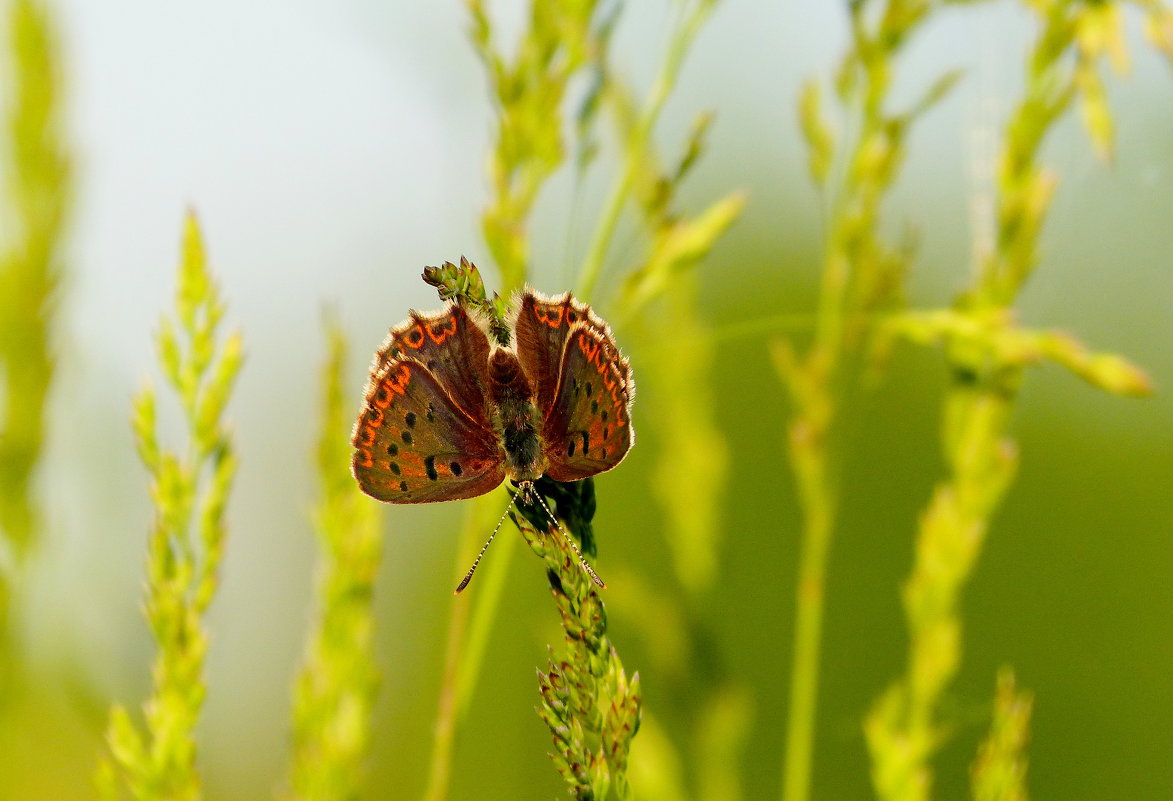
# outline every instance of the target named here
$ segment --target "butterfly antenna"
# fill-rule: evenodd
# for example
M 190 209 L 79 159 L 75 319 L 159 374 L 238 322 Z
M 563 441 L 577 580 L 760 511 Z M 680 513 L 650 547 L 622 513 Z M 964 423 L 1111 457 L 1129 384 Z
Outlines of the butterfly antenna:
M 453 594 L 459 594 L 468 586 L 482 558 L 501 527 L 505 519 L 516 500 L 516 496 L 511 496 L 510 501 L 490 536 L 483 546 L 469 569 L 455 590 Z
M 606 585 L 587 561 L 574 541 L 573 537 L 568 533 L 559 519 L 553 514 L 543 498 L 536 490 L 532 489 L 532 493 L 537 499 L 549 517 L 576 555 L 581 565 L 585 571 L 599 588 L 606 589 Z

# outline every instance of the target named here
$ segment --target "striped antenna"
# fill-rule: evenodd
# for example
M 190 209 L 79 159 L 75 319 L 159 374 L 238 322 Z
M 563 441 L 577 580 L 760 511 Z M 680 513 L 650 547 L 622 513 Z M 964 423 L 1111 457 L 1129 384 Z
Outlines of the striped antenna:
M 606 589 L 606 585 L 587 561 L 575 543 L 573 538 L 551 511 L 542 497 L 536 490 L 531 482 L 525 482 L 519 486 L 522 490 L 537 499 L 566 542 L 574 552 L 584 570 L 599 588 Z
M 510 501 L 490 536 L 483 546 L 469 569 L 453 593 L 458 595 L 468 586 L 485 553 L 503 524 L 505 519 L 516 502 L 519 495 L 527 502 L 532 498 L 536 498 L 560 534 L 576 555 L 583 569 L 599 588 L 606 589 L 606 585 L 587 561 L 574 541 L 561 522 L 552 512 L 531 481 L 518 483 L 519 492 L 511 497 Z
M 453 594 L 459 594 L 468 586 L 482 558 L 501 527 L 506 517 L 516 501 L 516 496 L 511 494 L 511 499 L 493 531 L 462 580 L 456 588 Z

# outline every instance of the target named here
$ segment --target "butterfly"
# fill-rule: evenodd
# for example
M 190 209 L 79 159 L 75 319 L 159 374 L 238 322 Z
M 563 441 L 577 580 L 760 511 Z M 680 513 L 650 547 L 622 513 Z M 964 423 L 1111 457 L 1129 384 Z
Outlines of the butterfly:
M 515 304 L 505 344 L 490 339 L 488 321 L 476 310 L 455 302 L 430 315 L 412 311 L 404 322 L 392 329 L 374 359 L 362 409 L 354 428 L 352 470 L 361 489 L 373 498 L 393 503 L 428 503 L 476 497 L 493 490 L 508 477 L 528 495 L 541 475 L 558 482 L 577 481 L 611 469 L 622 461 L 635 441 L 630 412 L 635 389 L 629 363 L 618 350 L 608 325 L 569 293 L 551 298 L 527 288 Z

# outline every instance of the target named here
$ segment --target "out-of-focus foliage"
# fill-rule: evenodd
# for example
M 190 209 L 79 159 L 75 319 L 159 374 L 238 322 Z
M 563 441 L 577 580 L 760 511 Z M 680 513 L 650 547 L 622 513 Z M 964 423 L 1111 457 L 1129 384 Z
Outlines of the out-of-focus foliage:
M 313 516 L 321 550 L 317 595 L 317 608 L 303 665 L 295 684 L 293 707 L 293 753 L 291 784 L 294 798 L 316 801 L 343 801 L 359 797 L 369 753 L 372 711 L 378 687 L 378 671 L 372 658 L 376 624 L 373 617 L 374 587 L 382 552 L 382 536 L 375 504 L 360 492 L 350 473 L 351 449 L 346 435 L 352 426 L 351 411 L 342 381 L 347 353 L 346 341 L 335 319 L 326 326 L 328 353 L 322 372 L 322 426 L 316 454 L 321 496 Z
M 797 576 L 789 714 L 786 732 L 782 796 L 787 801 L 805 801 L 810 797 L 819 687 L 827 567 L 844 497 L 840 490 L 840 472 L 846 457 L 845 425 L 859 412 L 853 406 L 874 348 L 877 320 L 903 302 L 905 277 L 912 255 L 908 242 L 892 243 L 882 234 L 881 211 L 905 158 L 908 136 L 914 123 L 939 102 L 956 82 L 957 74 L 949 71 L 929 81 L 914 103 L 897 111 L 891 108 L 894 70 L 904 47 L 930 18 L 931 4 L 919 0 L 891 0 L 887 2 L 857 2 L 850 7 L 851 43 L 840 63 L 836 89 L 844 110 L 852 114 L 851 124 L 858 129 L 853 138 L 836 137 L 824 117 L 818 84 L 808 83 L 799 104 L 802 131 L 808 142 L 810 173 L 827 196 L 830 213 L 813 337 L 803 354 L 786 339 L 773 343 L 774 363 L 788 391 L 793 411 L 787 428 L 788 454 L 803 515 L 802 543 Z M 834 160 L 839 162 L 838 180 L 830 184 L 828 174 Z M 832 149 L 842 141 L 842 153 Z
M 471 39 L 484 61 L 498 112 L 494 151 L 490 164 L 493 199 L 481 219 L 486 241 L 502 274 L 502 285 L 507 291 L 519 287 L 524 281 L 529 263 L 527 221 L 540 188 L 567 157 L 561 122 L 565 117 L 565 102 L 568 82 L 593 62 L 597 62 L 606 43 L 606 27 L 596 20 L 597 1 L 531 4 L 530 20 L 512 61 L 500 53 L 493 38 L 493 26 L 482 0 L 467 0 L 472 22 Z
M 1013 321 L 1013 307 L 1024 283 L 1038 261 L 1039 237 L 1057 179 L 1037 164 L 1038 149 L 1044 137 L 1074 100 L 1082 97 L 1089 134 L 1102 153 L 1110 149 L 1111 133 L 1095 61 L 1108 51 L 1121 60 L 1117 7 L 1058 1 L 1038 4 L 1041 25 L 1031 57 L 1025 96 L 1007 126 L 1000 163 L 994 251 L 985 255 L 972 287 L 960 297 L 952 311 L 921 318 L 910 327 L 919 339 L 943 339 L 952 382 L 944 399 L 942 441 L 949 476 L 938 484 L 920 520 L 913 571 L 902 593 L 911 641 L 906 674 L 879 698 L 865 724 L 877 794 L 887 801 L 926 801 L 933 796 L 931 758 L 944 742 L 951 723 L 939 713 L 943 698 L 958 671 L 963 649 L 960 595 L 974 569 L 995 514 L 1017 472 L 1018 448 L 1011 436 L 1011 420 L 1025 367 L 1051 356 L 1097 386 L 1122 394 L 1145 394 L 1151 385 L 1144 373 L 1116 355 L 1090 355 L 1069 335 L 1021 330 Z M 1094 38 L 1087 32 L 1103 28 Z
M 54 371 L 53 346 L 57 288 L 61 280 L 63 227 L 71 191 L 71 174 L 62 121 L 62 79 L 55 31 L 42 4 L 34 0 L 13 0 L 5 5 L 6 26 L 5 59 L 10 59 L 5 132 L 0 168 L 3 172 L 0 218 L 6 238 L 0 239 L 0 695 L 5 689 L 10 594 L 25 555 L 36 537 L 41 520 L 33 493 L 35 472 L 43 450 L 47 398 Z
M 1027 761 L 1025 755 L 1032 704 L 1031 695 L 1017 689 L 1013 672 L 1006 668 L 998 673 L 991 732 L 981 746 L 972 768 L 972 794 L 974 801 L 1028 801 L 1025 784 Z
M 157 340 L 162 371 L 178 398 L 188 430 L 188 440 L 179 450 L 162 446 L 157 438 L 156 393 L 148 386 L 135 398 L 133 424 L 140 456 L 150 475 L 155 517 L 148 544 L 145 614 L 157 647 L 152 670 L 154 691 L 143 707 L 145 727 L 139 728 L 126 708 L 117 703 L 111 711 L 108 738 L 110 756 L 100 764 L 99 782 L 104 798 L 133 798 L 195 801 L 203 796 L 196 764 L 196 730 L 207 690 L 205 672 L 209 633 L 204 619 L 218 587 L 226 543 L 225 509 L 237 464 L 232 438 L 222 417 L 243 358 L 241 335 L 216 336 L 225 308 L 207 266 L 200 230 L 194 214 L 189 214 L 184 225 L 174 316 L 163 318 Z

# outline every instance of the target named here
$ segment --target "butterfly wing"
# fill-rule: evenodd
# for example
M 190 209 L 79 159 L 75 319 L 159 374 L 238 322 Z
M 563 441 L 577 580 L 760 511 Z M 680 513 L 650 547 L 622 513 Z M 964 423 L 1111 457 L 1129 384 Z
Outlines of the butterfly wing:
M 451 304 L 435 314 L 422 314 L 412 310 L 407 320 L 392 330 L 376 355 L 376 365 L 392 359 L 411 359 L 422 365 L 441 383 L 456 405 L 475 418 L 483 414 L 488 380 L 488 359 L 490 347 L 486 334 L 460 305 Z
M 634 441 L 630 412 L 635 389 L 628 362 L 618 351 L 605 324 L 590 315 L 571 324 L 564 342 L 553 399 L 544 411 L 542 434 L 547 465 L 545 475 L 556 481 L 575 481 L 610 469 L 621 463 Z
M 504 452 L 487 419 L 483 395 L 473 414 L 462 408 L 432 372 L 415 359 L 385 358 L 376 368 L 367 387 L 365 405 L 354 428 L 352 470 L 362 490 L 378 500 L 399 503 L 423 503 L 476 497 L 493 489 L 504 480 Z
M 535 406 L 544 413 L 551 408 L 558 390 L 562 358 L 571 327 L 580 321 L 591 320 L 598 326 L 606 327 L 601 320 L 596 319 L 586 304 L 579 303 L 568 293 L 556 298 L 548 298 L 527 288 L 520 300 L 515 324 L 516 348 L 518 358 L 535 394 Z

